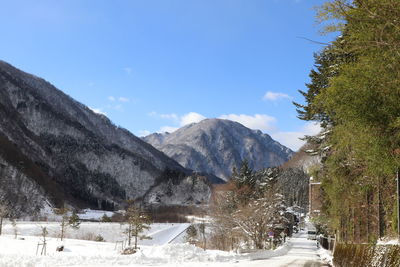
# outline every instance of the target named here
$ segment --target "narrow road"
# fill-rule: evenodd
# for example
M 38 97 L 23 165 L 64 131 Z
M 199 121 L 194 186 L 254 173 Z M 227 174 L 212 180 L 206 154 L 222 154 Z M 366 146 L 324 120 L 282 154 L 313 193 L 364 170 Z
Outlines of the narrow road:
M 244 266 L 260 267 L 262 266 L 269 267 L 282 267 L 286 266 L 293 267 L 315 267 L 330 266 L 321 262 L 317 254 L 317 248 L 315 240 L 307 240 L 307 236 L 304 232 L 294 237 L 292 237 L 290 241 L 291 245 L 289 250 L 286 255 L 281 256 L 273 257 L 266 259 L 260 259 L 256 261 L 250 262 Z

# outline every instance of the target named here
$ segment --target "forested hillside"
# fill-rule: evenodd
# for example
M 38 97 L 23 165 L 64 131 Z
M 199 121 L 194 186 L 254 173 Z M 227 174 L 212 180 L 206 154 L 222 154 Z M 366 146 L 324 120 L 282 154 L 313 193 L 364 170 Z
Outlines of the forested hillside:
M 339 37 L 315 56 L 315 67 L 310 74 L 311 82 L 307 85 L 308 91 L 302 93 L 305 98 L 305 105 L 296 103 L 300 119 L 304 120 L 319 121 L 325 129 L 324 138 L 313 140 L 318 146 L 319 153 L 324 154 L 322 166 L 314 170 L 314 176 L 322 182 L 324 206 L 319 222 L 331 233 L 336 233 L 341 241 L 372 242 L 381 237 L 394 234 L 397 230 L 396 193 L 396 172 L 400 164 L 400 6 L 400 0 L 334 0 L 326 3 L 319 10 L 318 17 L 325 26 L 325 32 L 339 32 Z
M 76 101 L 46 81 L 33 75 L 24 72 L 0 60 L 0 204 L 8 207 L 13 212 L 12 216 L 31 215 L 39 215 L 48 207 L 58 207 L 65 203 L 77 208 L 87 208 L 113 209 L 124 204 L 126 199 L 138 199 L 150 204 L 191 204 L 207 201 L 211 189 L 206 179 L 185 169 L 175 161 L 124 129 L 116 126 L 105 116 L 94 112 L 84 105 Z

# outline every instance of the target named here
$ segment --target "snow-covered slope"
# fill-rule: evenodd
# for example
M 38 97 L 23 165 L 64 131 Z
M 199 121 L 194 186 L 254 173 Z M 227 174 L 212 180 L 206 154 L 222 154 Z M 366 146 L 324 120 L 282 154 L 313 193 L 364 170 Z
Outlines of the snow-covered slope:
M 175 161 L 123 128 L 117 127 L 105 116 L 95 113 L 84 105 L 74 100 L 44 80 L 19 70 L 0 60 L 0 203 L 4 202 L 20 213 L 36 213 L 47 204 L 60 205 L 65 201 L 75 206 L 101 208 L 112 208 L 127 198 L 136 199 L 146 198 L 147 194 L 157 189 L 157 193 L 165 194 L 164 200 L 176 203 L 195 203 L 205 201 L 211 190 L 204 180 L 193 174 L 190 180 L 185 180 L 191 173 Z M 179 187 L 182 181 L 205 185 L 195 189 L 203 191 L 191 195 L 193 186 L 182 185 L 186 191 L 184 196 L 175 194 L 175 187 Z M 166 188 L 161 185 L 173 183 L 172 192 L 158 192 Z
M 147 136 L 142 139 L 159 149 L 185 167 L 196 171 L 213 174 L 226 180 L 229 178 L 234 167 L 238 168 L 243 160 L 247 159 L 252 169 L 257 170 L 268 167 L 272 167 L 281 165 L 289 159 L 293 153 L 290 149 L 280 144 L 268 135 L 256 130 L 252 130 L 236 122 L 219 119 L 207 119 L 197 123 L 191 124 L 181 128 L 172 133 L 158 134 L 158 133 Z

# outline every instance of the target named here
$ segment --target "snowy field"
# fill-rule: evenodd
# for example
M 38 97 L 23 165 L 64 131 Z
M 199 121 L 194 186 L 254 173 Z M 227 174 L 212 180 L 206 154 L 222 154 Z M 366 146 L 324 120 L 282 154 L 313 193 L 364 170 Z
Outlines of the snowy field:
M 75 230 L 71 228 L 67 228 L 65 237 L 72 239 L 78 239 L 89 240 L 98 235 L 102 236 L 106 242 L 110 242 L 112 243 L 126 239 L 126 234 L 123 233 L 127 227 L 127 224 L 113 223 L 87 222 L 85 223 L 81 223 L 79 229 Z M 183 223 L 156 223 L 151 225 L 150 229 L 144 232 L 145 235 L 152 237 L 152 240 L 147 240 L 139 241 L 139 244 L 152 246 L 153 245 L 162 245 L 174 242 L 183 242 L 185 229 L 191 224 Z M 60 223 L 54 222 L 18 222 L 17 229 L 19 235 L 30 236 L 40 236 L 42 231 L 42 227 L 46 227 L 50 237 L 58 237 L 60 233 Z M 14 230 L 11 224 L 7 223 L 3 228 L 3 234 L 14 235 Z
M 3 229 L 4 235 L 0 236 L 0 267 L 21 267 L 82 266 L 92 267 L 99 266 L 155 266 L 170 267 L 174 266 L 187 267 L 202 267 L 206 266 L 215 267 L 220 266 L 224 267 L 231 266 L 245 267 L 270 266 L 310 266 L 328 266 L 319 264 L 319 259 L 315 241 L 309 241 L 304 234 L 291 238 L 287 244 L 273 251 L 264 251 L 248 254 L 238 254 L 231 252 L 204 250 L 184 243 L 184 232 L 188 224 L 154 224 L 147 234 L 153 237 L 153 240 L 139 242 L 141 249 L 134 255 L 120 255 L 121 248 L 115 242 L 124 238 L 123 233 L 124 227 L 117 223 L 82 223 L 79 230 L 69 229 L 67 233 L 70 237 L 78 237 L 88 233 L 95 234 L 100 233 L 107 242 L 98 242 L 68 238 L 62 242 L 56 238 L 48 238 L 47 256 L 36 255 L 37 244 L 42 239 L 39 235 L 42 226 L 46 226 L 49 230 L 50 234 L 56 236 L 59 227 L 58 223 L 44 223 L 20 222 L 17 226 L 19 234 L 17 239 L 14 238 L 12 225 L 6 224 Z M 56 247 L 62 244 L 66 247 L 63 252 L 56 252 Z

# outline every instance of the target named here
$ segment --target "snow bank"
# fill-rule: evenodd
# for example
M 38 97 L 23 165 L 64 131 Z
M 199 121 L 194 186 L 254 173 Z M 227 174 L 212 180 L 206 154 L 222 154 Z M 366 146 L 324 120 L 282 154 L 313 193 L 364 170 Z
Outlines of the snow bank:
M 241 256 L 234 253 L 227 252 L 214 250 L 209 250 L 205 251 L 202 249 L 192 245 L 186 244 L 170 244 L 162 246 L 146 247 L 138 251 L 138 253 L 134 254 L 135 262 L 140 264 L 171 263 L 196 262 L 226 262 L 238 260 Z
M 74 266 L 105 266 L 126 265 L 130 266 L 149 265 L 171 265 L 176 266 L 181 263 L 194 262 L 229 262 L 237 259 L 238 255 L 231 253 L 220 251 L 204 251 L 197 247 L 187 244 L 171 244 L 160 246 L 142 246 L 135 255 L 121 255 L 119 250 L 115 248 L 115 244 L 111 243 L 66 239 L 63 243 L 65 247 L 65 252 L 56 252 L 56 247 L 60 245 L 60 241 L 54 238 L 49 238 L 47 248 L 47 256 L 36 256 L 36 249 L 39 237 L 24 237 L 26 240 L 21 240 L 15 239 L 11 236 L 0 236 L 0 266 L 5 267 L 27 267 Z
M 399 240 L 397 239 L 379 239 L 377 243 L 377 245 L 399 245 Z
M 248 259 L 251 260 L 256 260 L 267 259 L 273 257 L 282 256 L 286 254 L 287 254 L 291 247 L 291 244 L 287 242 L 284 245 L 279 247 L 274 250 L 261 250 L 256 252 L 243 255 L 242 258 Z
M 329 264 L 329 265 L 333 266 L 333 257 L 332 252 L 323 248 L 319 248 L 317 252 L 317 253 L 322 261 Z

